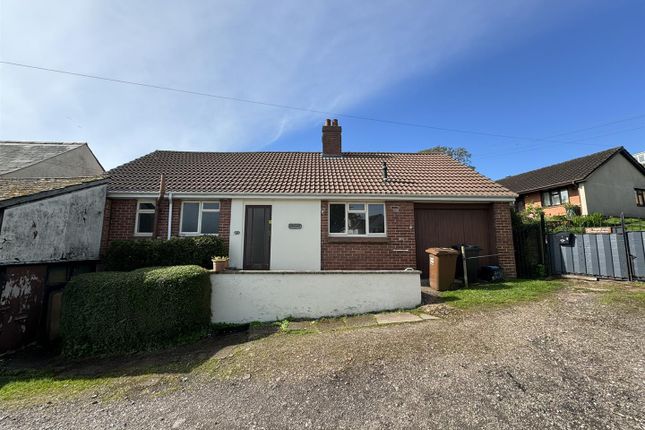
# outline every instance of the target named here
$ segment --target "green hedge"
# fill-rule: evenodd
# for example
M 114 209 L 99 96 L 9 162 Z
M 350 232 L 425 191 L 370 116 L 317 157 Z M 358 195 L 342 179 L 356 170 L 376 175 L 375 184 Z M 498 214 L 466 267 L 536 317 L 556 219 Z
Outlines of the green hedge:
M 171 238 L 170 240 L 154 239 L 128 240 L 116 241 L 111 242 L 105 257 L 106 270 L 117 271 L 128 271 L 140 268 L 150 267 L 184 265 L 191 264 L 198 265 L 205 268 L 212 268 L 211 257 L 216 256 L 227 256 L 228 252 L 223 241 L 219 237 L 209 236 L 201 236 L 193 238 Z
M 195 265 L 143 269 L 130 272 L 102 272 L 85 274 L 74 277 L 67 285 L 64 292 L 61 330 L 64 354 L 73 356 L 144 350 L 153 347 L 174 343 L 183 338 L 203 332 L 210 325 L 211 307 L 210 303 L 211 289 L 208 271 Z

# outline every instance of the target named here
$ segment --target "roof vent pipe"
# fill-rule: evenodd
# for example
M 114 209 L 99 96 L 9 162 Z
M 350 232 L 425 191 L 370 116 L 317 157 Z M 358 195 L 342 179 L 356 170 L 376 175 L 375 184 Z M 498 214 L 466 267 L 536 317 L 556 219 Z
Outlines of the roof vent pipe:
M 382 168 L 382 174 L 384 182 L 387 182 L 388 180 L 388 169 L 387 162 L 383 161 Z

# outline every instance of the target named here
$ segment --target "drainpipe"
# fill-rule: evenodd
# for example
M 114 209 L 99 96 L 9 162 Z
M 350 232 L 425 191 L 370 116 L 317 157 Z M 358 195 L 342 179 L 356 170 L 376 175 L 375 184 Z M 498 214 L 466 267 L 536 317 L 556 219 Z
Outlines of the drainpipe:
M 167 235 L 167 240 L 170 240 L 171 236 L 172 217 L 173 211 L 173 193 L 169 191 L 168 197 L 169 195 L 169 212 L 168 216 Z
M 152 237 L 156 239 L 159 235 L 159 217 L 161 204 L 165 193 L 165 179 L 163 173 L 160 176 L 160 182 L 159 195 L 156 201 L 154 218 L 153 233 Z

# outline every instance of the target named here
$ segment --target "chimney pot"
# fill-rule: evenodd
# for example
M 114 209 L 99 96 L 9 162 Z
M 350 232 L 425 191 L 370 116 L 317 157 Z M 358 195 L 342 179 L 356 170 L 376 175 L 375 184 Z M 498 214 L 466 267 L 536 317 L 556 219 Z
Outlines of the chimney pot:
M 324 125 L 322 128 L 322 150 L 323 156 L 342 156 L 342 151 L 341 139 L 342 127 L 338 123 L 338 119 L 331 120 L 327 118 Z

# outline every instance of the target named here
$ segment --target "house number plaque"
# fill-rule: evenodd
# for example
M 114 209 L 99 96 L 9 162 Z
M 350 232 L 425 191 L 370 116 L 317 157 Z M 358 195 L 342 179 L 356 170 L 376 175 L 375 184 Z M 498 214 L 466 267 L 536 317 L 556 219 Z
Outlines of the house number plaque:
M 298 223 L 289 223 L 288 226 L 289 229 L 296 229 L 294 230 L 302 229 L 302 224 Z

